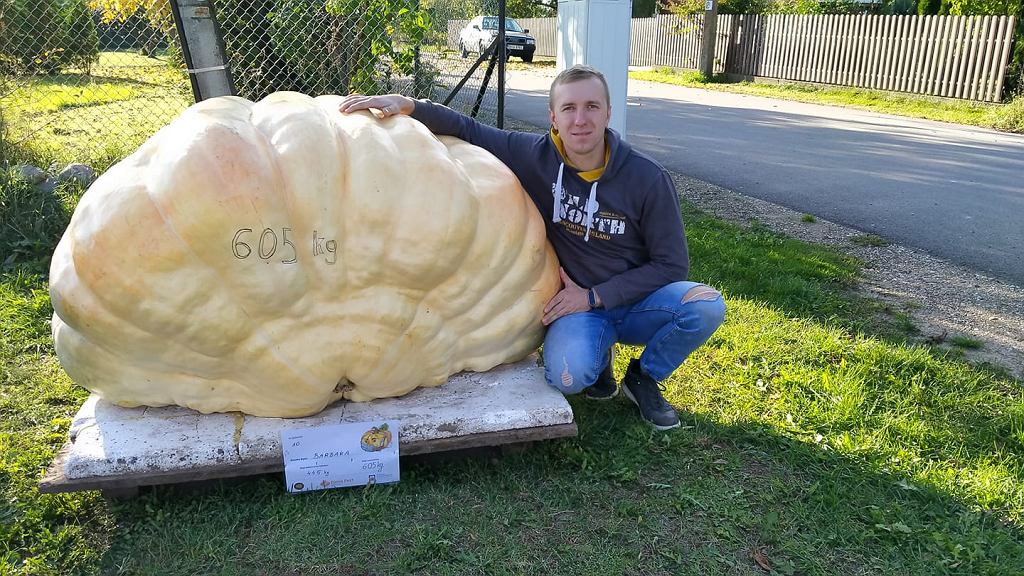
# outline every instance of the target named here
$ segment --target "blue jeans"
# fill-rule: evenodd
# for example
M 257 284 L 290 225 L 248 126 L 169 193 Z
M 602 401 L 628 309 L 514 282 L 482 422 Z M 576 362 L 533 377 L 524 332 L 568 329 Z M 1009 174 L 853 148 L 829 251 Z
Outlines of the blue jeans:
M 640 358 L 641 369 L 657 381 L 665 379 L 698 347 L 706 341 L 723 322 L 726 308 L 721 294 L 705 285 L 694 282 L 676 282 L 663 287 L 638 302 L 609 309 L 595 309 L 563 316 L 550 325 L 545 338 L 543 351 L 545 374 L 548 384 L 566 394 L 575 394 L 594 384 L 604 367 L 608 365 L 610 348 L 616 343 L 647 346 Z

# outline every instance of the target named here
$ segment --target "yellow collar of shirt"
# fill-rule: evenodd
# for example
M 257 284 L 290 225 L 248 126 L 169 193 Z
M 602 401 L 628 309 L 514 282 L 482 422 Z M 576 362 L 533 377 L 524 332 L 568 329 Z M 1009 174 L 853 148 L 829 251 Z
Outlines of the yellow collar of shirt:
M 606 141 L 604 163 L 601 167 L 587 171 L 579 171 L 569 160 L 563 144 L 557 131 L 552 127 L 549 133 L 551 138 L 562 158 L 565 164 L 577 171 L 578 175 L 587 182 L 596 182 L 602 175 L 607 166 L 610 156 L 610 148 Z

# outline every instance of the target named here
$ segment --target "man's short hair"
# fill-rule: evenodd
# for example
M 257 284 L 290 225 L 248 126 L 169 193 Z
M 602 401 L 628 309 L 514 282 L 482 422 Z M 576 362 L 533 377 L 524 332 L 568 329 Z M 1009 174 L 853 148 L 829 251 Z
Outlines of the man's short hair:
M 578 64 L 566 69 L 559 73 L 553 81 L 549 90 L 549 108 L 553 109 L 555 88 L 560 85 L 571 83 L 592 78 L 597 78 L 603 86 L 606 99 L 606 103 L 610 108 L 610 93 L 606 79 L 602 73 L 593 67 Z

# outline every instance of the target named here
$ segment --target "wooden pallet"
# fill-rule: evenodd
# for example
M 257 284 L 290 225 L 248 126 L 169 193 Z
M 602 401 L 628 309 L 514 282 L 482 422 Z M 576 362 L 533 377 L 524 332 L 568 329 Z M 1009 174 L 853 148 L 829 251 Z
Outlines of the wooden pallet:
M 100 490 L 106 497 L 121 498 L 135 496 L 139 487 L 166 484 L 173 484 L 284 472 L 283 462 L 280 458 L 248 463 L 217 466 L 188 471 L 140 473 L 79 478 L 67 478 L 64 474 L 65 461 L 72 448 L 70 440 L 64 445 L 39 483 L 38 488 L 41 493 L 56 493 L 93 490 Z M 409 456 L 487 447 L 514 446 L 532 442 L 577 436 L 577 424 L 573 423 L 508 430 L 413 442 L 400 442 L 400 455 Z
M 511 445 L 575 436 L 577 432 L 572 411 L 562 394 L 548 386 L 533 359 L 499 367 L 487 373 L 465 373 L 454 376 L 441 387 L 419 389 L 403 397 L 364 403 L 338 403 L 311 417 L 296 419 L 257 418 L 236 413 L 203 415 L 183 408 L 120 408 L 92 395 L 72 422 L 69 441 L 62 448 L 38 486 L 41 493 L 99 490 L 112 497 L 132 496 L 140 486 L 191 482 L 281 472 L 285 469 L 280 444 L 280 430 L 353 422 L 400 419 L 399 445 L 402 456 Z

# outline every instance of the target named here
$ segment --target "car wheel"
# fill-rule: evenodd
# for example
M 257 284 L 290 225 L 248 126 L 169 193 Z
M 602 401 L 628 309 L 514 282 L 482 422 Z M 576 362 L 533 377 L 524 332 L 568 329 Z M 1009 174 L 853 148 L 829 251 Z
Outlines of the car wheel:
M 523 62 L 528 63 L 532 63 L 533 61 L 533 54 L 524 54 L 522 57 Z

